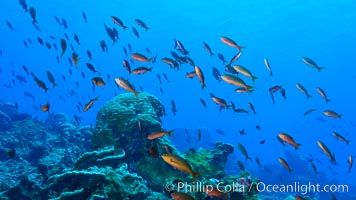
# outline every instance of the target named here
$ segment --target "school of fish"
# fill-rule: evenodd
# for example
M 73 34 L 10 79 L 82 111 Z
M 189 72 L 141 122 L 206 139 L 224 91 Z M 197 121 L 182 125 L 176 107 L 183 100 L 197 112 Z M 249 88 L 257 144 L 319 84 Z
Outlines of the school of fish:
M 216 80 L 220 87 L 235 87 L 230 93 L 247 93 L 253 96 L 257 88 L 255 84 L 259 82 L 258 76 L 253 73 L 254 69 L 238 64 L 239 59 L 244 56 L 244 49 L 248 49 L 234 40 L 232 36 L 222 36 L 216 39 L 225 44 L 227 48 L 233 48 L 237 52 L 227 61 L 222 53 L 214 53 L 213 48 L 205 41 L 197 41 L 203 45 L 201 51 L 206 51 L 207 59 L 219 59 L 224 67 L 210 67 L 196 62 L 190 57 L 190 53 L 181 40 L 175 39 L 171 42 L 172 52 L 160 52 L 152 53 L 148 46 L 144 52 L 137 52 L 132 45 L 125 40 L 126 45 L 118 44 L 120 34 L 132 34 L 139 40 L 144 35 L 155 29 L 141 19 L 132 19 L 132 22 L 123 22 L 119 16 L 109 15 L 103 25 L 107 38 L 99 40 L 97 48 L 108 54 L 113 45 L 122 45 L 122 52 L 110 52 L 114 56 L 121 55 L 125 58 L 119 61 L 127 73 L 111 80 L 111 74 L 117 74 L 108 72 L 106 76 L 94 63 L 100 63 L 100 61 L 94 61 L 95 54 L 92 54 L 92 49 L 84 49 L 84 44 L 80 40 L 80 34 L 76 33 L 71 36 L 65 32 L 70 29 L 66 19 L 55 16 L 53 20 L 65 31 L 63 35 L 52 32 L 45 33 L 41 31 L 41 21 L 38 17 L 36 8 L 27 5 L 26 0 L 20 0 L 20 6 L 29 16 L 28 20 L 42 36 L 35 38 L 23 38 L 23 44 L 26 49 L 31 49 L 37 39 L 38 44 L 51 51 L 55 51 L 57 55 L 52 61 L 59 63 L 67 62 L 70 66 L 67 74 L 62 74 L 62 83 L 70 79 L 74 70 L 79 69 L 82 77 L 88 84 L 92 83 L 92 93 L 82 98 L 84 102 L 80 102 L 76 105 L 78 113 L 87 112 L 100 100 L 99 96 L 89 97 L 95 94 L 95 87 L 105 87 L 110 83 L 114 83 L 119 87 L 135 95 L 138 100 L 143 89 L 138 90 L 130 80 L 129 76 L 143 76 L 147 73 L 154 73 L 156 69 L 168 66 L 167 70 L 176 70 L 179 77 L 178 71 L 186 71 L 182 78 L 196 79 L 190 84 L 200 84 L 200 88 L 210 96 L 212 102 L 218 106 L 220 113 L 224 110 L 230 110 L 234 113 L 245 114 L 258 114 L 252 102 L 247 103 L 248 109 L 236 108 L 234 103 L 214 94 L 214 91 L 209 91 L 209 83 L 207 83 L 207 76 L 211 76 Z M 57 81 L 59 75 L 46 70 L 47 83 L 43 74 L 35 74 L 25 63 L 20 64 L 22 72 L 12 70 L 12 83 L 3 85 L 3 87 L 12 88 L 18 83 L 22 84 L 28 84 L 27 78 L 32 78 L 35 84 L 46 93 L 57 95 L 64 103 L 67 98 L 75 98 L 77 95 L 74 87 L 67 89 L 67 94 L 58 95 L 55 90 L 63 85 Z M 171 153 L 167 150 L 161 157 L 166 163 L 179 170 L 191 175 L 192 179 L 196 180 L 199 173 L 195 171 L 187 160 Z M 335 155 L 325 141 L 318 140 L 314 143 L 329 159 L 332 164 L 336 164 L 339 159 L 349 163 L 349 168 L 344 170 L 350 173 L 353 163 L 353 155 Z M 277 139 L 284 147 L 286 143 L 296 150 L 303 148 L 303 141 L 299 141 L 298 136 L 293 136 L 287 133 L 280 132 L 275 134 Z M 266 91 L 260 91 L 270 96 L 272 105 L 276 103 L 275 98 L 278 93 L 285 99 L 287 99 L 285 87 L 281 84 L 272 86 Z M 319 110 L 314 107 L 305 111 L 303 115 L 308 115 L 313 112 L 319 112 L 326 117 L 342 120 L 342 114 L 332 109 Z M 300 62 L 320 73 L 329 69 L 320 66 L 312 58 L 302 57 L 294 62 Z M 310 89 L 301 83 L 293 83 L 295 87 L 306 100 L 315 97 Z M 147 135 L 147 140 L 153 140 L 167 136 L 172 137 L 173 130 L 165 131 L 163 130 Z M 315 85 L 315 93 L 320 96 L 327 106 L 332 104 L 326 90 Z M 262 68 L 263 64 L 270 77 L 275 76 L 269 58 L 260 58 Z M 52 107 L 50 101 L 41 99 L 37 110 L 44 112 L 50 112 Z M 340 133 L 333 131 L 330 135 L 346 145 L 352 142 Z M 248 153 L 247 149 L 242 143 L 236 143 L 237 148 L 247 161 L 252 159 Z M 149 83 L 153 85 L 158 84 L 163 94 L 161 74 L 168 84 L 170 81 L 166 73 L 157 73 L 157 83 Z M 286 159 L 279 157 L 278 162 L 290 173 L 294 172 Z M 170 195 L 175 199 L 194 199 L 186 194 L 177 192 Z M 12 33 L 20 24 L 13 25 L 10 20 L 6 20 L 6 25 Z M 24 96 L 37 103 L 37 99 L 30 91 L 25 91 Z M 173 99 L 171 99 L 171 110 L 174 115 L 179 112 Z M 82 15 L 82 22 L 89 25 L 90 21 L 83 10 Z M 207 107 L 206 99 L 200 97 L 200 102 L 203 107 Z M 245 168 L 242 161 L 236 161 L 239 167 L 243 172 Z M 261 166 L 259 158 L 255 157 L 256 165 Z M 198 142 L 202 136 L 200 129 L 198 129 Z M 242 135 L 246 134 L 244 128 L 238 132 Z M 312 163 L 313 170 L 317 173 L 316 165 Z M 1 49 L 1 57 L 7 49 Z M 220 130 L 216 132 L 223 135 L 224 131 Z M 86 76 L 91 76 L 90 81 L 86 80 Z M 77 79 L 76 88 L 81 83 Z M 264 144 L 266 140 L 260 140 L 260 144 Z M 154 145 L 149 150 L 154 153 Z M 257 125 L 256 130 L 260 131 L 261 127 Z M 18 66 L 12 63 L 14 69 Z M 107 39 L 111 41 L 112 45 L 108 43 Z M 129 25 L 134 24 L 130 29 Z M 116 91 L 111 92 L 116 95 Z

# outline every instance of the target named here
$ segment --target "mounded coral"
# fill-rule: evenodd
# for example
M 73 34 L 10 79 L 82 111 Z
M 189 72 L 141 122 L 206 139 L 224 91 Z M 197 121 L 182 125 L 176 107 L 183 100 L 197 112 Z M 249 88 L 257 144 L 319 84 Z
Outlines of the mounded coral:
M 157 98 L 150 94 L 146 93 L 140 93 L 137 97 L 130 93 L 124 93 L 115 97 L 104 105 L 98 113 L 97 117 L 97 121 L 92 139 L 92 149 L 104 148 L 108 146 L 113 146 L 117 149 L 123 149 L 126 154 L 122 161 L 128 164 L 131 171 L 139 174 L 149 181 L 150 185 L 161 187 L 165 184 L 165 178 L 174 175 L 180 175 L 179 171 L 168 166 L 160 157 L 168 149 L 170 153 L 179 154 L 179 153 L 167 138 L 163 137 L 155 140 L 148 140 L 147 137 L 151 133 L 162 130 L 160 117 L 164 115 L 164 107 Z M 154 148 L 154 155 L 151 155 L 150 148 Z M 163 167 L 167 170 L 162 171 Z
M 137 99 L 132 93 L 124 93 L 115 97 L 104 105 L 97 114 L 97 120 L 94 133 L 92 139 L 92 149 L 94 150 L 108 146 L 118 146 L 123 147 L 127 154 L 132 155 L 139 146 L 142 145 L 142 140 L 146 138 L 148 133 L 161 130 L 161 118 L 163 115 L 164 107 L 156 97 L 147 93 L 140 93 Z M 134 137 L 131 135 L 136 134 Z
M 175 177 L 179 179 L 191 180 L 191 176 L 166 164 L 161 157 L 162 154 L 170 153 L 181 157 L 187 160 L 191 165 L 194 171 L 199 171 L 202 175 L 222 177 L 225 175 L 224 167 L 228 156 L 234 149 L 232 145 L 221 143 L 217 143 L 213 150 L 205 150 L 201 149 L 196 152 L 192 150 L 185 155 L 179 152 L 170 141 L 168 135 L 154 140 L 148 140 L 147 137 L 151 133 L 162 130 L 160 117 L 164 115 L 164 107 L 157 98 L 150 94 L 146 93 L 140 93 L 137 98 L 131 93 L 125 93 L 117 96 L 108 102 L 102 107 L 97 116 L 97 122 L 92 141 L 92 149 L 94 150 L 108 146 L 113 146 L 117 149 L 123 149 L 126 155 L 121 161 L 127 163 L 131 172 L 136 172 L 147 180 L 150 186 L 159 192 L 166 183 L 168 178 Z

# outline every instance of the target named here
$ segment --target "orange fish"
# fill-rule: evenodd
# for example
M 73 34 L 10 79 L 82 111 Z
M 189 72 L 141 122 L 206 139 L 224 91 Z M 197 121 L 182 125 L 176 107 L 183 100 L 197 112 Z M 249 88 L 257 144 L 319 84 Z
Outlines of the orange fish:
M 317 87 L 317 91 L 320 95 L 326 102 L 326 103 L 330 102 L 330 101 L 327 96 L 324 90 L 319 87 Z
M 205 189 L 204 192 L 205 193 L 209 196 L 212 197 L 221 198 L 225 198 L 223 199 L 228 200 L 228 194 L 226 193 L 224 193 L 220 191 L 215 186 L 211 191 L 210 187 L 209 189 L 207 188 L 203 188 Z
M 203 73 L 201 69 L 197 66 L 195 66 L 195 71 L 198 77 L 200 82 L 202 85 L 202 89 L 204 89 L 206 87 L 205 82 L 204 74 Z
M 132 92 L 136 97 L 137 98 L 138 98 L 138 94 L 141 92 L 136 91 L 134 87 L 128 80 L 121 78 L 115 78 L 115 80 L 116 84 L 120 86 L 122 88 L 129 92 Z
M 170 135 L 168 136 L 172 137 L 171 133 L 175 131 L 173 130 L 169 130 L 171 131 L 161 131 L 153 133 L 149 135 L 148 135 L 147 139 L 151 140 L 162 137 L 165 135 Z
M 151 62 L 152 58 L 150 58 L 150 59 L 143 55 L 144 54 L 136 53 L 132 53 L 131 56 L 131 58 L 137 61 L 144 62 Z
M 242 46 L 239 46 L 236 42 L 229 38 L 224 36 L 223 36 L 219 38 L 221 39 L 220 40 L 225 44 L 232 47 L 237 48 L 240 52 L 242 48 L 246 48 Z
M 48 112 L 50 108 L 50 104 L 48 103 L 44 104 L 46 105 L 41 106 L 41 111 L 44 112 Z
M 99 86 L 104 86 L 105 84 L 104 80 L 100 77 L 95 77 L 91 79 L 93 80 L 92 81 L 94 85 Z
M 282 165 L 284 167 L 287 169 L 290 174 L 292 170 L 291 169 L 286 161 L 282 158 L 278 158 L 278 160 Z
M 295 147 L 296 151 L 298 149 L 301 144 L 297 144 L 293 138 L 289 135 L 285 133 L 279 133 L 278 136 L 280 139 L 289 144 Z
M 96 101 L 98 101 L 99 97 L 95 97 L 97 98 L 92 99 L 84 106 L 84 110 L 83 111 L 85 112 L 89 110 Z
M 306 199 L 300 196 L 296 195 L 295 198 L 295 200 L 304 200 Z
M 242 53 L 242 51 L 239 51 L 230 61 L 229 65 L 231 65 L 241 57 Z
M 192 175 L 193 180 L 196 181 L 196 176 L 199 175 L 199 172 L 194 172 L 192 169 L 192 168 L 188 162 L 184 159 L 174 155 L 170 154 L 166 154 L 162 155 L 162 158 L 165 162 L 181 171 Z
M 175 200 L 194 200 L 196 199 L 187 193 L 183 192 L 173 192 L 175 193 L 171 193 L 171 197 Z
M 341 141 L 346 143 L 347 144 L 352 141 L 345 138 L 345 137 L 340 134 L 336 132 L 333 132 L 332 135 L 337 139 Z
M 187 72 L 185 76 L 187 78 L 192 78 L 198 75 L 197 74 L 195 71 L 191 71 L 193 72 Z
M 320 149 L 330 158 L 332 163 L 335 164 L 336 164 L 335 156 L 334 153 L 331 153 L 327 146 L 321 141 L 319 141 L 321 140 L 317 141 L 317 143 Z
M 336 112 L 332 110 L 327 110 L 323 111 L 323 114 L 328 117 L 335 118 L 339 118 L 339 120 L 342 116 L 343 115 L 339 114 Z

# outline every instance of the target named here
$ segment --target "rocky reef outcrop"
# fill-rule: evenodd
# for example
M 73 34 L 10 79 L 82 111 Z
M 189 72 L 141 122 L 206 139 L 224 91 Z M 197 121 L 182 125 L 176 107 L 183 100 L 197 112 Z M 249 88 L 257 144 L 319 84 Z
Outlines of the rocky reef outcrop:
M 156 97 L 147 93 L 140 93 L 139 98 L 131 93 L 124 93 L 115 97 L 104 105 L 97 114 L 95 130 L 92 139 L 92 149 L 94 150 L 108 146 L 119 146 L 124 148 L 130 156 L 135 157 L 135 150 L 141 146 L 142 146 L 142 140 L 150 133 L 161 130 L 162 124 L 160 117 L 162 117 L 164 113 L 164 107 Z
M 121 153 L 117 154 L 113 147 L 111 148 L 103 149 L 83 154 L 75 163 L 73 169 L 57 175 L 51 176 L 48 180 L 49 184 L 48 188 L 50 192 L 51 199 L 102 199 L 108 200 L 153 199 L 165 199 L 164 194 L 152 191 L 147 184 L 147 182 L 138 174 L 129 172 L 128 165 L 121 160 L 125 155 L 124 151 L 121 151 Z
M 90 150 L 90 138 L 92 134 L 92 129 L 88 126 L 76 126 L 64 113 L 50 113 L 47 120 L 44 122 L 34 119 L 28 114 L 18 112 L 16 106 L 12 104 L 0 104 L 0 113 L 4 113 L 7 117 L 6 128 L 1 130 L 0 145 L 0 193 L 0 197 L 6 199 L 47 199 L 47 185 L 48 177 L 54 174 L 62 173 L 64 170 L 73 166 L 75 160 L 84 153 Z
M 192 165 L 195 166 L 197 171 L 204 175 L 205 174 L 211 176 L 213 175 L 213 177 L 219 179 L 223 178 L 226 174 L 224 169 L 227 161 L 228 155 L 234 152 L 234 148 L 232 145 L 223 143 L 218 141 L 215 145 L 214 149 L 211 150 L 199 148 L 200 149 L 189 149 L 189 151 L 185 152 L 185 156 L 187 160 L 189 160 Z
M 0 198 L 7 199 L 50 199 L 54 200 L 65 199 L 102 199 L 109 200 L 169 199 L 170 194 L 174 190 L 166 190 L 165 185 L 170 183 L 175 184 L 182 181 L 193 183 L 191 175 L 175 168 L 166 163 L 160 156 L 167 154 L 172 154 L 181 158 L 191 166 L 192 170 L 199 172 L 198 181 L 206 182 L 213 178 L 221 179 L 226 176 L 224 169 L 228 157 L 234 150 L 232 145 L 219 142 L 211 149 L 191 149 L 186 152 L 180 152 L 171 142 L 168 135 L 151 140 L 146 137 L 154 132 L 163 130 L 161 118 L 164 114 L 164 107 L 156 97 L 147 93 L 141 93 L 137 99 L 133 94 L 128 93 L 117 96 L 103 106 L 97 116 L 97 122 L 94 130 L 88 126 L 80 126 L 72 121 L 63 113 L 51 113 L 46 121 L 42 122 L 28 117 L 16 117 L 16 121 L 12 118 L 17 113 L 5 112 L 3 123 L 9 123 L 3 138 L 0 138 L 0 149 L 16 149 L 15 157 L 4 156 L 0 158 L 5 161 L 0 169 L 5 176 L 0 176 L 0 181 L 4 180 L 0 186 Z M 204 193 L 196 194 L 196 198 L 205 198 Z M 12 183 L 6 182 L 6 180 L 17 180 Z M 18 170 L 9 171 L 16 166 Z
M 162 187 L 166 182 L 166 179 L 173 177 L 182 178 L 189 176 L 170 166 L 161 159 L 161 155 L 168 153 L 174 154 L 186 159 L 191 165 L 194 170 L 198 170 L 203 176 L 216 175 L 222 178 L 225 174 L 224 169 L 227 158 L 233 151 L 233 146 L 221 143 L 218 143 L 213 150 L 205 150 L 201 149 L 196 151 L 192 149 L 185 154 L 179 152 L 171 142 L 167 136 L 152 140 L 146 139 L 149 134 L 162 130 L 161 118 L 164 113 L 164 107 L 157 98 L 150 94 L 146 93 L 140 93 L 137 99 L 135 95 L 129 93 L 116 96 L 102 107 L 97 116 L 97 121 L 92 141 L 92 146 L 93 150 L 111 145 L 118 149 L 123 149 L 126 155 L 122 160 L 129 165 L 132 171 L 139 174 L 145 178 L 152 187 L 160 191 Z

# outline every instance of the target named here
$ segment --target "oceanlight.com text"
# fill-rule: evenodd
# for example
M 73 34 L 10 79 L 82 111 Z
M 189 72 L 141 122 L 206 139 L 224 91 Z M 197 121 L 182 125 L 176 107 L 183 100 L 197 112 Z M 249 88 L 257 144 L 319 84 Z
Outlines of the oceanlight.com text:
M 299 182 L 295 182 L 292 184 L 267 184 L 263 182 L 259 182 L 256 188 L 258 192 L 279 193 L 294 193 L 294 192 L 303 194 L 304 195 L 308 193 L 320 193 L 324 192 L 329 193 L 342 192 L 346 192 L 350 191 L 348 185 L 344 184 L 324 184 L 326 185 L 318 184 L 314 184 L 310 182 L 306 183 L 308 184 L 303 184 Z

